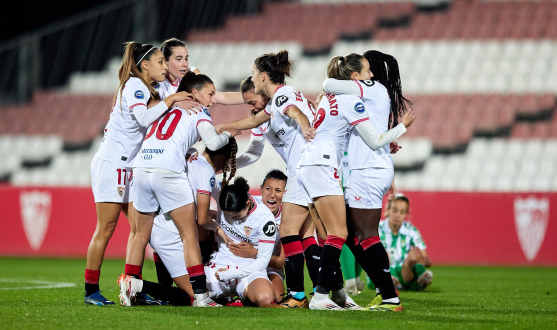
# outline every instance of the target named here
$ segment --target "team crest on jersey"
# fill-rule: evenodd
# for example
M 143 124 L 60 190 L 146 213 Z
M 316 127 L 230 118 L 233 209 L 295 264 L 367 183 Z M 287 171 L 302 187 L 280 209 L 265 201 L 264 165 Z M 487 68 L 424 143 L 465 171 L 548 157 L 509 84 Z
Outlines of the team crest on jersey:
M 211 116 L 208 109 L 206 108 L 204 108 L 203 111 L 207 116 L 211 117 Z
M 125 192 L 125 188 L 123 187 L 117 187 L 118 195 L 121 197 L 123 197 Z
M 20 206 L 21 216 L 25 233 L 28 241 L 32 249 L 36 251 L 40 249 L 47 231 L 51 212 L 51 195 L 49 192 L 33 191 L 23 192 L 20 195 Z
M 281 107 L 283 105 L 288 101 L 288 97 L 284 95 L 282 95 L 278 97 L 277 98 L 275 102 L 275 103 L 277 107 Z
M 369 87 L 373 86 L 375 82 L 371 80 L 361 80 L 359 81 Z
M 138 99 L 144 99 L 144 94 L 141 90 L 137 90 L 134 94 L 135 98 Z
M 215 184 L 215 177 L 211 177 L 210 180 L 210 184 L 211 188 L 214 188 Z
M 253 230 L 253 228 L 252 227 L 244 226 L 244 232 L 246 236 L 250 236 Z
M 533 261 L 537 255 L 545 237 L 549 216 L 549 200 L 546 198 L 538 198 L 531 196 L 525 199 L 519 198 L 514 199 L 514 211 L 515 225 L 520 244 L 525 255 L 528 261 Z
M 365 107 L 363 103 L 359 102 L 355 104 L 354 108 L 357 113 L 361 113 L 360 114 L 365 112 Z

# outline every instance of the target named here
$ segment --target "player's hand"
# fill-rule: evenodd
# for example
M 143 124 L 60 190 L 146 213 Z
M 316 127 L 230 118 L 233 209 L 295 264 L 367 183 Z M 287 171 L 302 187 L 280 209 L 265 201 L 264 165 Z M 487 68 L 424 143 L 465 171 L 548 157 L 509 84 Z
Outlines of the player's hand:
M 311 141 L 314 137 L 315 139 L 315 128 L 311 127 L 306 127 L 308 128 L 302 129 L 302 132 L 307 142 Z
M 311 105 L 313 108 L 313 109 L 317 109 L 318 107 L 318 102 L 313 102 L 315 101 L 308 100 L 308 101 Z
M 390 143 L 390 153 L 392 154 L 396 154 L 402 147 L 397 144 L 399 143 L 395 142 L 391 142 L 393 143 Z
M 183 109 L 190 115 L 193 115 L 203 111 L 204 107 L 201 104 L 191 100 L 184 100 L 176 102 L 175 101 L 174 105 Z
M 192 154 L 186 154 L 186 161 L 190 163 L 196 160 L 197 160 L 198 156 L 198 152 L 196 151 Z
M 236 136 L 241 135 L 241 130 L 231 129 L 226 130 L 231 134 L 231 138 L 232 138 Z
M 227 271 L 229 269 L 225 268 L 221 268 L 215 272 L 215 278 L 216 276 L 217 280 L 221 281 L 220 280 L 219 272 Z
M 389 200 L 393 199 L 396 193 L 396 190 L 394 178 L 393 181 L 389 190 L 388 189 L 389 198 L 388 198 Z
M 220 125 L 214 126 L 217 133 L 217 134 L 221 134 L 225 131 L 229 131 L 231 130 L 227 129 L 227 125 L 226 124 L 222 124 Z
M 223 240 L 226 245 L 234 244 L 233 243 L 233 242 L 227 235 L 223 229 L 219 226 L 216 230 L 215 228 L 215 233 Z
M 250 244 L 246 242 L 242 242 L 238 244 L 233 243 L 228 245 L 229 250 L 236 256 L 244 258 L 256 258 L 258 253 L 256 249 Z
M 402 119 L 402 121 L 403 125 L 407 128 L 411 126 L 415 119 L 415 115 L 413 110 L 411 108 L 410 110 L 406 112 Z

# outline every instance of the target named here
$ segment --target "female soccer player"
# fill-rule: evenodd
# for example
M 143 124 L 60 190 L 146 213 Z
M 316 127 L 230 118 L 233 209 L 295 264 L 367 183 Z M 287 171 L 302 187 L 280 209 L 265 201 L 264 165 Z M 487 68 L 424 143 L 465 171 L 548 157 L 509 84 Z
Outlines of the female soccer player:
M 287 260 L 285 266 L 286 279 L 288 294 L 278 305 L 287 308 L 307 308 L 308 302 L 304 292 L 304 259 L 302 243 L 300 237 L 302 226 L 309 216 L 307 203 L 302 194 L 301 188 L 295 180 L 295 170 L 297 166 L 304 141 L 314 138 L 314 130 L 308 118 L 313 117 L 313 112 L 309 103 L 301 93 L 291 86 L 285 85 L 285 77 L 290 76 L 291 62 L 285 49 L 275 54 L 264 54 L 256 59 L 252 69 L 252 80 L 254 84 L 256 94 L 263 93 L 271 100 L 271 107 L 253 116 L 242 119 L 235 122 L 223 125 L 222 129 L 230 128 L 242 130 L 256 128 L 269 120 L 266 136 L 287 164 L 288 181 L 283 202 L 283 215 L 280 230 L 281 239 Z
M 266 207 L 258 203 L 249 193 L 249 185 L 243 177 L 237 177 L 232 185 L 223 184 L 222 192 L 219 197 L 219 205 L 223 213 L 218 222 L 220 227 L 219 231 L 223 231 L 230 240 L 224 241 L 221 234 L 217 239 L 219 247 L 212 257 L 209 266 L 204 267 L 207 278 L 207 287 L 210 297 L 215 299 L 238 296 L 248 300 L 260 307 L 270 306 L 274 299 L 273 287 L 267 276 L 267 269 L 275 246 L 276 232 L 275 215 Z M 228 247 L 241 242 L 245 242 L 253 245 L 258 250 L 256 259 L 235 256 Z
M 373 75 L 370 81 L 357 76 L 344 77 L 340 80 L 328 79 L 324 82 L 324 91 L 354 95 L 361 97 L 365 104 L 366 112 L 370 117 L 373 124 L 371 128 L 380 139 L 370 144 L 361 132 L 353 132 L 350 138 L 348 152 L 350 172 L 350 178 L 345 196 L 349 206 L 349 217 L 364 253 L 354 253 L 361 261 L 363 254 L 371 267 L 372 273 L 381 294 L 382 302 L 375 299 L 368 306 L 375 305 L 374 310 L 383 311 L 401 311 L 402 307 L 391 280 L 390 274 L 383 271 L 389 267 L 389 260 L 384 248 L 379 244 L 378 227 L 381 215 L 382 199 L 391 186 L 394 174 L 393 165 L 388 144 L 402 134 L 415 117 L 411 108 L 406 114 L 401 123 L 392 129 L 387 129 L 397 123 L 399 118 L 411 104 L 402 94 L 398 65 L 394 57 L 377 51 L 369 51 L 364 54 Z M 367 144 L 372 148 L 366 148 Z
M 411 123 L 410 119 L 398 128 L 380 137 L 373 127 L 364 105 L 358 97 L 350 95 L 337 95 L 326 93 L 320 102 L 315 117 L 314 126 L 316 133 L 315 138 L 304 146 L 298 168 L 296 178 L 304 189 L 311 213 L 318 215 L 313 218 L 320 218 L 327 232 L 327 239 L 321 255 L 320 264 L 320 272 L 316 292 L 309 306 L 311 309 L 326 310 L 343 310 L 329 297 L 334 277 L 334 272 L 338 266 L 341 250 L 348 235 L 344 202 L 344 196 L 341 184 L 339 170 L 342 156 L 350 133 L 354 127 L 365 142 L 364 148 L 377 148 L 379 143 L 387 145 L 404 132 Z M 356 53 L 345 56 L 334 57 L 329 63 L 327 69 L 328 77 L 344 79 L 367 80 L 372 76 L 366 59 Z
M 120 86 L 114 97 L 113 109 L 106 127 L 103 140 L 91 164 L 92 186 L 97 212 L 97 225 L 88 249 L 85 276 L 85 304 L 102 305 L 114 304 L 99 293 L 99 282 L 100 270 L 107 244 L 113 233 L 121 211 L 126 215 L 132 228 L 131 239 L 134 229 L 133 212 L 128 213 L 128 202 L 130 202 L 130 183 L 132 176 L 132 165 L 142 143 L 147 127 L 176 102 L 186 100 L 190 95 L 186 92 L 177 93 L 161 102 L 156 106 L 148 110 L 147 105 L 150 100 L 160 100 L 159 92 L 152 85 L 164 80 L 167 66 L 161 51 L 151 45 L 128 42 L 125 47 L 122 66 L 119 71 Z
M 180 234 L 184 247 L 184 255 L 195 298 L 193 306 L 208 307 L 215 303 L 206 295 L 205 280 L 198 241 L 194 199 L 185 169 L 187 150 L 201 138 L 209 150 L 216 150 L 229 143 L 229 138 L 239 134 L 238 130 L 217 135 L 207 108 L 194 116 L 187 115 L 184 109 L 175 107 L 153 123 L 150 127 L 134 165 L 135 177 L 134 204 L 136 211 L 136 221 L 137 233 L 133 238 L 127 253 L 125 274 L 139 277 L 143 262 L 144 250 L 150 238 L 153 223 L 154 213 L 160 206 L 162 213 L 169 213 Z M 206 107 L 210 107 L 214 102 L 215 86 L 209 77 L 189 72 L 181 82 L 178 91 L 190 91 L 197 101 Z M 129 304 L 124 299 L 123 304 Z

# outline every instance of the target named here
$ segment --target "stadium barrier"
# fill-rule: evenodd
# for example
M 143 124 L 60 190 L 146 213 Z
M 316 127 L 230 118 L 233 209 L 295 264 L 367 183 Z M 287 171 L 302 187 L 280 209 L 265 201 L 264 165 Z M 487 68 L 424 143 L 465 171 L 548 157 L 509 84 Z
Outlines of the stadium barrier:
M 424 192 L 405 192 L 411 201 L 409 219 L 419 228 L 427 245 L 427 249 L 432 261 L 436 264 L 498 265 L 538 265 L 557 266 L 557 210 L 557 193 L 498 193 Z M 84 257 L 96 224 L 96 214 L 92 191 L 87 188 L 30 188 L 0 187 L 0 200 L 2 206 L 0 240 L 0 256 Z M 108 247 L 106 257 L 124 257 L 129 228 L 126 218 L 122 215 Z M 258 195 L 256 190 L 251 192 Z

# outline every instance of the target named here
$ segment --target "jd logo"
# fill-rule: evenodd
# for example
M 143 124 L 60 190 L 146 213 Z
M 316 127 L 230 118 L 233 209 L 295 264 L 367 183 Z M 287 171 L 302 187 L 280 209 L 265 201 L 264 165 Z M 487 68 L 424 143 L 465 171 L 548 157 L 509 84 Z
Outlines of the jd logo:
M 545 237 L 549 215 L 549 200 L 546 198 L 538 198 L 531 196 L 525 199 L 519 198 L 514 199 L 514 211 L 515 225 L 520 244 L 525 255 L 528 261 L 533 261 L 537 255 Z
M 23 225 L 27 239 L 33 250 L 39 250 L 43 241 L 47 230 L 51 212 L 51 196 L 49 192 L 33 191 L 21 192 L 20 197 L 20 208 Z

